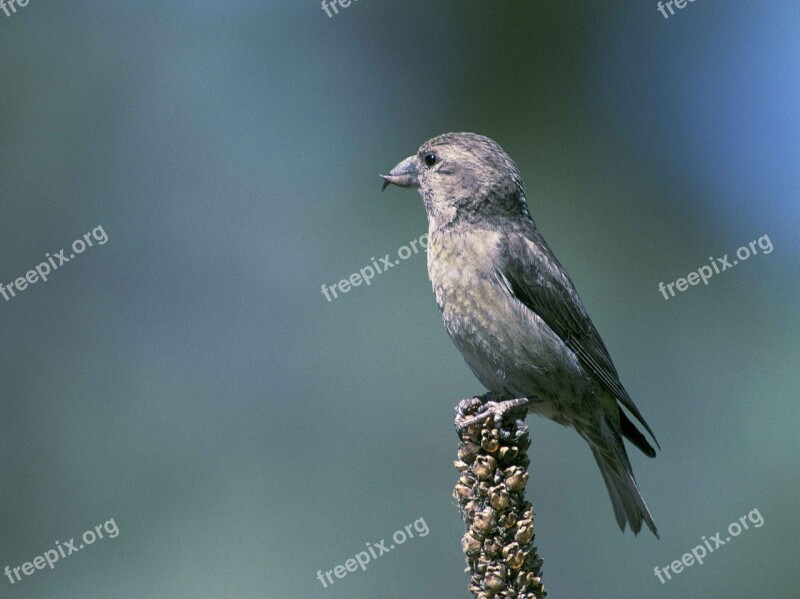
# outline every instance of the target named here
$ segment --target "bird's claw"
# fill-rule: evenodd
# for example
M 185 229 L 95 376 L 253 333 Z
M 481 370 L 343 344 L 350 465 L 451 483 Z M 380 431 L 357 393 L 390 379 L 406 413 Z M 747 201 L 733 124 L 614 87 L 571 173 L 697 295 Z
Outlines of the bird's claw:
M 458 417 L 456 420 L 456 427 L 458 432 L 462 432 L 472 425 L 484 422 L 489 418 L 493 418 L 496 426 L 500 426 L 504 417 L 511 412 L 524 406 L 527 407 L 530 402 L 530 398 L 516 398 L 499 402 L 491 401 L 487 401 L 476 414 L 466 417 Z

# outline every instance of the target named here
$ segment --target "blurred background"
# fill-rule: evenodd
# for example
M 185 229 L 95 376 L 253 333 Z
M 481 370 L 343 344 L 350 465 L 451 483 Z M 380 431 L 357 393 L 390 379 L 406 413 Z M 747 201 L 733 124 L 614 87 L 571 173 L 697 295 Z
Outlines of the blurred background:
M 596 464 L 578 434 L 534 417 L 528 496 L 536 508 L 536 541 L 544 561 L 544 581 L 552 598 L 797 597 L 800 471 L 799 342 L 800 8 L 796 2 L 696 1 L 666 20 L 653 2 L 449 2 L 358 0 L 329 18 L 317 2 L 96 1 L 56 3 L 33 0 L 10 17 L 0 15 L 0 282 L 8 284 L 100 224 L 109 238 L 0 306 L 0 569 L 17 566 L 113 517 L 120 532 L 15 583 L 0 575 L 0 596 L 11 598 L 469 598 L 460 541 L 464 529 L 452 497 L 457 440 L 451 421 L 457 401 L 483 391 L 446 335 L 433 299 L 422 252 L 329 303 L 320 291 L 423 234 L 428 226 L 418 194 L 394 188 L 381 194 L 379 177 L 433 135 L 455 130 L 475 131 L 496 139 L 520 166 L 534 218 L 570 273 L 630 392 L 664 448 L 655 461 L 630 450 L 637 481 L 663 536 L 620 534 Z M 667 301 L 657 289 L 765 234 L 775 247 Z M 765 521 L 662 585 L 654 573 L 755 508 Z M 316 577 L 422 517 L 430 534 L 413 539 L 325 589 Z

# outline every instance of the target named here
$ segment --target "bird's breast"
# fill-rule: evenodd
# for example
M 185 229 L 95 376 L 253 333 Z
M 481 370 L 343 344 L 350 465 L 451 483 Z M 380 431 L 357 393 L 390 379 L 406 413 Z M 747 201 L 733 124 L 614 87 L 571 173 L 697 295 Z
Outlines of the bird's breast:
M 517 397 L 537 396 L 557 404 L 582 395 L 574 384 L 583 378 L 577 359 L 564 343 L 540 317 L 520 303 L 498 279 L 496 270 L 501 262 L 501 233 L 487 232 L 439 233 L 429 232 L 428 270 L 434 293 L 449 335 L 481 382 L 494 393 Z

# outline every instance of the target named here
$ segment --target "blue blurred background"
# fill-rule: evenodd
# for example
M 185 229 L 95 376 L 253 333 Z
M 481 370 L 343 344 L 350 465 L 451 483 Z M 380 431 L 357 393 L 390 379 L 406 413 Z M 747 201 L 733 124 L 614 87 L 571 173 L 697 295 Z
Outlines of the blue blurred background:
M 329 18 L 317 2 L 99 1 L 56 3 L 33 0 L 11 17 L 0 16 L 0 282 L 8 284 L 100 224 L 109 237 L 0 307 L 0 568 L 17 566 L 113 517 L 120 536 L 102 540 L 14 584 L 0 576 L 0 596 L 11 598 L 468 598 L 460 540 L 463 529 L 451 492 L 456 476 L 452 409 L 458 400 L 482 391 L 442 328 L 420 253 L 329 303 L 320 291 L 426 232 L 425 212 L 418 195 L 394 188 L 381 195 L 378 176 L 437 133 L 466 129 L 494 137 L 520 165 L 535 219 L 571 275 L 627 387 L 659 438 L 663 452 L 652 461 L 632 451 L 633 470 L 663 536 L 620 534 L 597 467 L 579 436 L 548 421 L 532 419 L 531 499 L 546 585 L 552 598 L 799 597 L 797 497 L 800 493 L 799 316 L 800 8 L 796 2 L 696 1 L 666 20 L 653 2 L 449 2 L 358 0 Z M 765 234 L 775 247 L 665 302 L 657 288 Z M 765 520 L 663 585 L 653 573 L 755 508 Z M 324 589 L 316 577 L 422 517 L 430 530 Z

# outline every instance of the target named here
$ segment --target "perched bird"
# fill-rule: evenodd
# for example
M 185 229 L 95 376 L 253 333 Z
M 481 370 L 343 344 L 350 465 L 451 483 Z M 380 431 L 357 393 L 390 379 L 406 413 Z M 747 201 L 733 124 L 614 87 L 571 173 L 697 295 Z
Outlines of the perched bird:
M 529 212 L 522 180 L 516 165 L 494 140 L 472 133 L 447 133 L 431 139 L 382 177 L 385 189 L 389 184 L 418 189 L 424 201 L 429 225 L 427 255 L 428 273 L 447 332 L 480 382 L 489 390 L 494 415 L 525 403 L 529 411 L 575 429 L 588 443 L 601 472 L 621 530 L 628 523 L 636 534 L 644 522 L 658 538 L 657 528 L 638 489 L 622 436 L 651 458 L 656 451 L 623 410 L 623 406 L 644 428 L 658 446 L 652 431 L 625 390 L 605 346 L 588 315 L 570 279 L 539 232 Z

